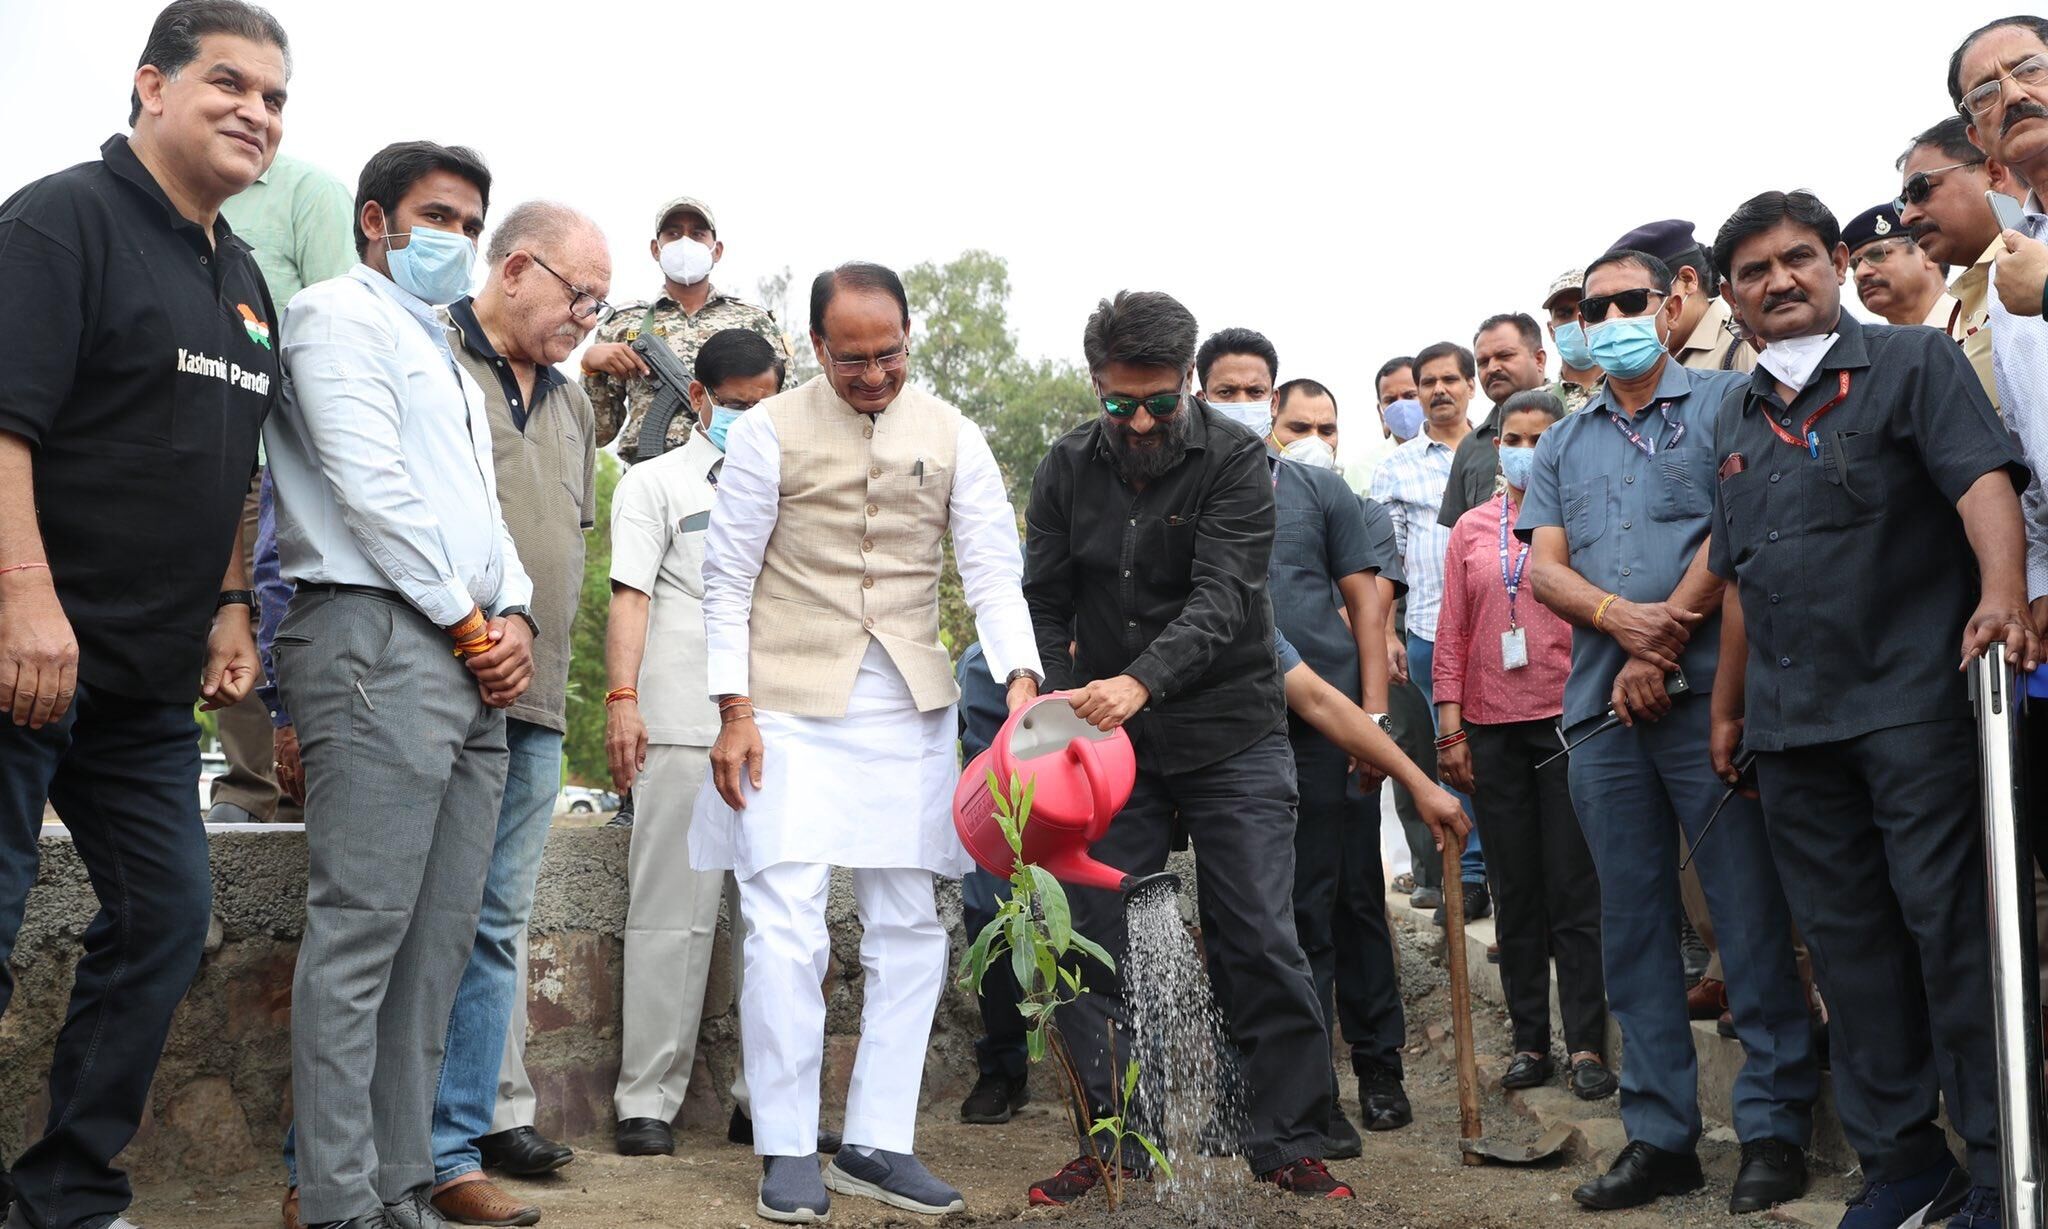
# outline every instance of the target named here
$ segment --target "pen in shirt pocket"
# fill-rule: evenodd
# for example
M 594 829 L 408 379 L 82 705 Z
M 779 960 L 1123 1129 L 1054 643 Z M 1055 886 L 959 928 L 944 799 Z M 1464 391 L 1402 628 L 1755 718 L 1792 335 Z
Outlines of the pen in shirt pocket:
M 924 483 L 924 470 L 925 466 L 922 457 L 915 462 L 914 472 L 921 487 Z

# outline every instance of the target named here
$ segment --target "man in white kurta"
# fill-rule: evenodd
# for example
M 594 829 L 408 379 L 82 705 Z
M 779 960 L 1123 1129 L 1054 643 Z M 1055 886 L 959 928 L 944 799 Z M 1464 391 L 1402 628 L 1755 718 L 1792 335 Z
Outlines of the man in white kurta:
M 909 318 L 900 280 L 879 265 L 851 264 L 822 275 L 812 294 L 812 342 L 826 374 L 761 404 L 733 425 L 705 543 L 704 588 L 708 689 L 720 705 L 720 732 L 690 830 L 691 864 L 699 870 L 731 869 L 738 879 L 746 933 L 741 1009 L 744 1058 L 753 1095 L 756 1152 L 765 1159 L 757 1213 L 796 1224 L 823 1217 L 831 1189 L 929 1215 L 961 1210 L 965 1202 L 911 1155 L 927 1040 L 947 969 L 947 937 L 933 901 L 934 875 L 958 876 L 971 864 L 951 826 L 957 691 L 937 629 L 942 540 L 948 532 L 992 675 L 1008 684 L 1011 709 L 1035 697 L 1042 670 L 1020 587 L 1022 552 L 999 470 L 978 428 L 952 407 L 906 384 Z M 816 1148 L 829 938 L 824 915 L 832 866 L 850 867 L 863 932 L 864 1010 L 841 1151 L 820 1179 Z

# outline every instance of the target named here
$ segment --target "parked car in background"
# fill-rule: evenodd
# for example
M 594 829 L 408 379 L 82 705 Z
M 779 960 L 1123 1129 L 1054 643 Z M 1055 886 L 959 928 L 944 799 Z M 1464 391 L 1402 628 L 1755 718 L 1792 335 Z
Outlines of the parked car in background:
M 587 814 L 602 812 L 616 812 L 620 805 L 620 796 L 614 792 L 573 785 L 563 786 L 556 808 L 558 813 Z

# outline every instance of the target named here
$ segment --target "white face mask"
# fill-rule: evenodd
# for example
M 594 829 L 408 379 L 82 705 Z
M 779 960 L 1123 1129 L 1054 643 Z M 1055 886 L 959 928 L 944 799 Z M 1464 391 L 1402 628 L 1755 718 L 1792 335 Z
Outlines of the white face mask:
M 1832 332 L 1824 335 L 1809 335 L 1772 341 L 1760 354 L 1758 361 L 1783 384 L 1796 390 L 1802 390 L 1811 383 L 1826 355 L 1837 339 L 1837 334 Z
M 1230 403 L 1209 402 L 1205 400 L 1205 404 L 1214 410 L 1250 429 L 1257 435 L 1264 436 L 1270 430 L 1272 415 L 1270 400 L 1254 402 Z
M 705 280 L 711 273 L 714 264 L 713 249 L 690 237 L 682 237 L 664 245 L 659 251 L 659 262 L 665 276 L 671 281 L 681 285 L 694 285 Z
M 1315 468 L 1334 470 L 1338 469 L 1334 447 L 1316 435 L 1302 437 L 1287 445 L 1282 451 L 1283 456 L 1290 460 Z

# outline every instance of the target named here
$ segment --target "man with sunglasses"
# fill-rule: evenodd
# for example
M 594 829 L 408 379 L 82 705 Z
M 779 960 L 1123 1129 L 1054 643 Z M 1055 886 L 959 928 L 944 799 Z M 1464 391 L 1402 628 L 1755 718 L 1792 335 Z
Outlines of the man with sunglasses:
M 1849 270 L 1862 306 L 1894 325 L 1922 325 L 1946 331 L 1950 318 L 1958 312 L 1958 303 L 1947 294 L 1940 268 L 1922 252 L 1902 223 L 1895 202 L 1887 202 L 1860 213 L 1842 229 L 1842 242 L 1849 248 Z
M 1681 218 L 1651 222 L 1631 230 L 1611 244 L 1608 251 L 1640 251 L 1656 257 L 1672 271 L 1674 281 L 1670 292 L 1679 304 L 1677 321 L 1666 341 L 1669 352 L 1685 367 L 1699 370 L 1749 372 L 1756 364 L 1756 350 L 1739 333 L 1729 305 L 1719 295 L 1718 279 L 1709 256 L 1695 236 L 1694 224 Z
M 1999 1225 L 2001 1162 L 1975 724 L 1962 663 L 2004 640 L 2011 663 L 2031 670 L 2037 651 L 2024 600 L 2024 537 L 2017 494 L 2028 478 L 2010 439 L 1954 345 L 1929 330 L 1862 324 L 1840 306 L 1840 279 L 1849 259 L 1832 214 L 1810 193 L 1765 192 L 1735 209 L 1717 237 L 1714 256 L 1743 313 L 1767 344 L 1753 378 L 1724 395 L 1714 440 L 1714 507 L 1709 567 L 1728 583 L 1712 702 L 1714 770 L 1732 787 L 1742 781 L 1737 748 L 1752 753 L 1774 859 L 1830 1008 L 1836 1101 L 1865 1182 L 1841 1223 L 1847 1229 L 1893 1229 L 1913 1213 L 1963 1229 Z M 1967 1148 L 1967 1173 L 1958 1170 L 1937 1117 L 1940 1105 Z
M 617 439 L 617 453 L 629 466 L 642 459 L 639 440 L 644 419 L 656 396 L 650 368 L 628 344 L 649 331 L 665 340 L 686 369 L 693 368 L 698 350 L 711 336 L 730 327 L 755 330 L 774 345 L 786 364 L 791 361 L 790 343 L 773 313 L 714 286 L 710 276 L 725 251 L 711 206 L 696 197 L 677 196 L 657 210 L 656 230 L 647 250 L 662 273 L 662 293 L 654 298 L 617 305 L 602 321 L 593 345 L 581 356 L 584 386 L 590 398 L 601 444 Z M 668 425 L 664 448 L 679 448 L 695 426 L 683 412 Z
M 1733 1025 L 1748 1054 L 1731 1097 L 1743 1158 L 1729 1202 L 1732 1213 L 1755 1212 L 1802 1192 L 1818 1076 L 1804 995 L 1793 958 L 1789 916 L 1756 803 L 1726 793 L 1708 764 L 1709 705 L 1718 650 L 1721 583 L 1705 569 L 1714 473 L 1714 416 L 1721 396 L 1744 383 L 1741 374 L 1684 368 L 1669 351 L 1683 311 L 1669 267 L 1650 253 L 1609 252 L 1588 266 L 1580 308 L 1591 356 L 1607 376 L 1599 397 L 1542 434 L 1516 533 L 1531 542 L 1530 580 L 1535 597 L 1575 627 L 1562 724 L 1573 746 L 1570 791 L 1600 880 L 1603 966 L 1610 1008 L 1623 1033 L 1622 1114 L 1629 1141 L 1607 1174 L 1577 1188 L 1574 1199 L 1593 1210 L 1629 1207 L 1700 1188 L 1698 1073 L 1677 936 L 1682 915 L 1678 873 L 1681 831 L 1691 847 L 1723 946 L 1740 957 L 1726 971 Z M 1610 707 L 1624 725 L 1595 735 Z M 1690 690 L 1670 695 L 1666 680 L 1682 674 Z M 1709 840 L 1699 837 L 1718 804 L 1722 807 Z
M 1127 727 L 1139 762 L 1135 792 L 1092 854 L 1132 875 L 1155 873 L 1165 864 L 1176 812 L 1203 864 L 1210 964 L 1226 978 L 1229 1032 L 1243 1050 L 1248 1119 L 1240 1144 L 1258 1178 L 1306 1198 L 1350 1198 L 1352 1189 L 1330 1175 L 1322 1160 L 1332 1089 L 1329 1036 L 1294 922 L 1296 785 L 1267 584 L 1275 530 L 1274 476 L 1261 437 L 1189 395 L 1198 333 L 1192 313 L 1164 292 L 1124 291 L 1100 303 L 1084 329 L 1083 348 L 1103 413 L 1055 442 L 1036 472 L 1027 512 L 1027 599 L 1039 649 L 1079 715 L 1104 730 Z M 1128 1018 L 1118 974 L 1090 961 L 1080 968 L 1090 991 L 1061 1012 L 1061 1027 L 1080 1070 L 1092 1117 L 1117 1113 Z M 1074 927 L 1121 959 L 1125 949 L 1124 902 L 1117 891 L 1070 887 Z M 1099 1161 L 1083 1155 L 1029 1190 L 1033 1204 L 1068 1204 L 1099 1182 Z
M 956 878 L 972 865 L 952 826 L 958 687 L 939 635 L 938 600 L 943 542 L 949 534 L 987 663 L 1013 711 L 1036 696 L 1044 672 L 1019 584 L 1022 566 L 1015 514 L 981 430 L 955 408 L 907 384 L 910 318 L 901 278 L 881 265 L 855 261 L 818 275 L 811 292 L 812 343 L 823 374 L 744 413 L 725 435 L 726 454 L 703 548 L 706 689 L 717 699 L 719 732 L 690 823 L 690 864 L 698 871 L 733 870 L 747 927 L 740 1009 L 756 1151 L 764 1160 L 756 1213 L 782 1223 L 823 1219 L 832 1189 L 930 1216 L 963 1209 L 961 1194 L 929 1173 L 912 1152 L 926 1044 L 947 973 L 947 936 L 934 901 L 935 876 Z M 825 910 L 833 866 L 850 868 L 867 990 L 840 1151 L 820 1178 L 818 1108 L 826 1007 L 820 986 L 831 950 Z
M 1961 269 L 1949 287 L 1957 305 L 1941 327 L 1963 348 L 1994 407 L 1999 404 L 1993 365 L 1993 338 L 1989 326 L 1990 269 L 1994 260 L 2003 250 L 1997 220 L 1984 199 L 1987 189 L 2024 196 L 2003 164 L 1989 162 L 1969 137 L 1967 117 L 1956 113 L 1918 135 L 1896 164 L 1902 176 L 1901 192 L 1894 202 L 1900 218 L 1927 257 L 1938 265 Z

